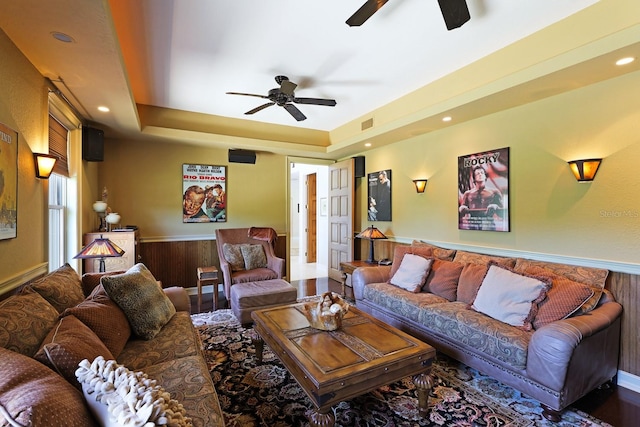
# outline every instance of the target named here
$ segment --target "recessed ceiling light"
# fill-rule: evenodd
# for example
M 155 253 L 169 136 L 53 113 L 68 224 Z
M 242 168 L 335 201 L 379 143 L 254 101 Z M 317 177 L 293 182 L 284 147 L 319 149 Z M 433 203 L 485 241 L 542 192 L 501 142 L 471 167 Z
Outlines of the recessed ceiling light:
M 108 112 L 111 110 L 108 107 L 104 106 L 99 106 L 97 109 L 102 112 Z
M 444 122 L 448 122 L 452 120 L 452 117 L 450 116 L 446 116 L 442 118 L 443 123 Z
M 371 147 L 372 144 L 370 143 L 365 143 L 365 145 L 364 143 L 365 147 Z
M 70 43 L 75 41 L 72 37 L 64 33 L 55 31 L 50 33 L 52 36 L 59 41 L 66 43 Z
M 624 57 L 626 58 L 622 58 L 617 61 L 616 60 L 616 65 L 620 66 L 622 65 L 626 65 L 633 62 L 636 59 L 633 57 Z

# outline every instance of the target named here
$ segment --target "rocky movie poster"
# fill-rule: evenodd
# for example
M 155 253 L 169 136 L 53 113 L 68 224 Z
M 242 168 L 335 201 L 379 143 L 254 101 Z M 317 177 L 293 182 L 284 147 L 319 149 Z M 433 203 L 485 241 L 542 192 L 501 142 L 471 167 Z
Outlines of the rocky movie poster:
M 227 196 L 226 189 L 226 167 L 222 166 L 187 164 L 183 164 L 183 223 L 218 222 L 227 222 L 226 200 Z
M 499 231 L 504 232 L 510 231 L 509 212 L 509 147 L 458 157 L 458 199 L 459 229 L 466 230 Z

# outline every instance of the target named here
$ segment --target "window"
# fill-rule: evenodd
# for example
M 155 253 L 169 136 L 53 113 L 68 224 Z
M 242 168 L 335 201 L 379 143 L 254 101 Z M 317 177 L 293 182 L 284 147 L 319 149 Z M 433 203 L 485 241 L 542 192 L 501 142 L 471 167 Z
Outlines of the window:
M 53 271 L 61 266 L 65 263 L 65 248 L 66 244 L 65 239 L 65 222 L 67 178 L 56 173 L 52 173 L 49 179 L 49 193 L 48 197 L 49 201 L 49 246 L 48 250 L 49 256 L 49 271 Z

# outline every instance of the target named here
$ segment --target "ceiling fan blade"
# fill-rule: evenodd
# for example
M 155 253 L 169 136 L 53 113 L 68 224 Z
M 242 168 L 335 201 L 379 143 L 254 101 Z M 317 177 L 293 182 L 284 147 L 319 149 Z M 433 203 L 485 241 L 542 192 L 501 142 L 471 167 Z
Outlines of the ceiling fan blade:
M 331 99 L 306 98 L 293 98 L 293 102 L 295 103 L 304 104 L 319 105 L 328 106 L 334 106 L 337 104 L 335 100 Z
M 245 115 L 248 115 L 253 114 L 262 110 L 276 104 L 273 102 L 269 102 L 255 108 L 246 112 Z
M 364 4 L 345 22 L 350 26 L 360 26 L 367 20 L 389 0 L 367 0 L 365 4 Z
M 248 96 L 257 97 L 265 99 L 269 99 L 268 96 L 255 94 L 246 93 L 236 92 L 226 92 L 226 94 L 237 95 Z
M 284 107 L 297 121 L 302 121 L 306 119 L 306 117 L 297 107 L 292 104 L 285 104 Z
M 280 88 L 281 92 L 287 95 L 293 95 L 294 91 L 297 86 L 298 85 L 288 80 L 285 80 L 281 82 L 281 84 Z

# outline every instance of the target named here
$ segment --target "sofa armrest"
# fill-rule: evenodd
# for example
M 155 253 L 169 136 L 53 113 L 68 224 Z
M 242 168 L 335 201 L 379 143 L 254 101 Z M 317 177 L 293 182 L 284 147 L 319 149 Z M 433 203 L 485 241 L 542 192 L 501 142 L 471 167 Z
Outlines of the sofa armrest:
M 191 304 L 190 299 L 186 291 L 183 287 L 173 286 L 175 287 L 171 287 L 165 288 L 163 290 L 175 307 L 176 311 L 184 311 L 191 312 Z
M 352 283 L 355 301 L 363 299 L 364 286 L 370 283 L 378 283 L 385 282 L 389 279 L 389 275 L 391 270 L 391 266 L 378 266 L 374 267 L 360 267 L 355 270 L 352 275 Z
M 608 370 L 615 373 L 617 367 L 619 347 L 619 319 L 622 313 L 622 306 L 616 302 L 607 302 L 588 313 L 557 321 L 546 325 L 535 331 L 528 346 L 527 369 L 527 374 L 555 390 L 560 390 L 565 383 L 569 371 L 577 371 L 579 378 L 602 377 L 601 373 Z

